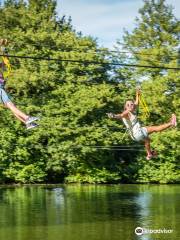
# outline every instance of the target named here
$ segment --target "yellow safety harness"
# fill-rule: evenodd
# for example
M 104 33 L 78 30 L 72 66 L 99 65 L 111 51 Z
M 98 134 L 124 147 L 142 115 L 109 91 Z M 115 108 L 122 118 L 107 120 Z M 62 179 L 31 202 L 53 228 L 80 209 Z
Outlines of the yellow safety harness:
M 139 106 L 141 113 L 140 119 L 141 117 L 143 121 L 144 120 L 145 120 L 150 117 L 150 112 L 144 97 L 142 93 L 141 94 L 139 97 Z
M 8 78 L 12 70 L 11 65 L 8 58 L 6 57 L 8 56 L 2 56 L 2 60 L 6 67 L 4 71 L 3 69 L 3 76 L 6 80 Z
M 4 63 L 5 67 L 5 69 L 2 67 L 1 71 L 5 80 L 6 79 L 9 77 L 12 70 L 12 68 L 9 60 L 5 53 L 5 50 L 3 46 L 6 45 L 7 45 L 7 39 L 1 39 L 0 44 L 1 49 L 0 47 L 1 56 L 2 55 L 4 55 L 0 58 L 2 58 L 2 62 Z

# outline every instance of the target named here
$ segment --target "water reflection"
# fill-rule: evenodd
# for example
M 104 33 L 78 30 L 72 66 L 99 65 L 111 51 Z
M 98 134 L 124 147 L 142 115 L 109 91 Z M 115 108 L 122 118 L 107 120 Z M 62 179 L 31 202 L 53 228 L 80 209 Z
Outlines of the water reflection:
M 175 240 L 178 235 L 178 222 L 180 222 L 180 211 L 179 207 L 180 193 L 180 186 L 160 186 L 138 185 L 103 185 L 105 186 L 95 185 L 80 186 L 74 185 L 67 186 L 63 185 L 57 186 L 48 186 L 0 187 L 0 239 L 11 240 L 24 240 L 35 239 L 52 240 L 56 239 L 71 240 L 83 240 L 88 238 L 90 240 L 114 240 L 118 239 L 127 240 L 141 239 L 146 240 L 163 239 L 161 235 L 154 235 L 136 236 L 134 231 L 137 226 L 154 229 L 165 228 L 174 229 L 174 233 L 170 235 L 166 238 Z

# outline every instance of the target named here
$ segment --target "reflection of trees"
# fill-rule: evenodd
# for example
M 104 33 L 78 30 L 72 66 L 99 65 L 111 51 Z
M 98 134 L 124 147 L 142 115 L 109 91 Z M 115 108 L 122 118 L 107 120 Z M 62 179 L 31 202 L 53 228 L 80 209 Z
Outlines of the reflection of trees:
M 46 239 L 47 233 L 39 226 L 46 226 L 48 223 L 48 215 L 47 208 L 46 192 L 42 188 L 38 187 L 11 187 L 9 188 L 3 188 L 0 190 L 1 194 L 0 213 L 1 211 L 0 220 L 1 224 L 0 229 L 0 239 L 4 239 L 8 240 L 15 239 L 13 240 L 30 239 L 27 237 L 31 236 L 31 239 L 37 239 L 39 233 L 43 239 Z
M 67 189 L 68 194 L 65 203 L 66 207 L 64 208 L 65 224 L 73 224 L 82 225 L 82 229 L 80 231 L 82 235 L 82 239 L 86 239 L 86 234 L 94 233 L 101 238 L 96 239 L 119 239 L 121 235 L 125 239 L 132 239 L 134 235 L 134 230 L 136 225 L 136 221 L 138 221 L 140 209 L 141 207 L 133 202 L 137 198 L 138 192 L 133 190 L 128 192 L 125 187 L 113 186 L 91 185 L 86 186 L 68 186 Z
M 164 238 L 173 239 L 178 239 L 178 231 L 179 227 L 178 227 L 180 219 L 179 206 L 180 198 L 180 194 L 178 194 L 180 188 L 178 185 L 174 186 L 166 185 L 151 185 L 147 186 L 147 185 L 143 186 L 143 185 L 139 187 L 140 192 L 137 200 L 137 204 L 141 205 L 141 226 L 144 226 L 145 228 L 158 229 L 173 229 L 174 233 L 169 235 L 165 235 Z M 159 237 L 158 233 L 157 234 L 152 236 L 156 237 Z
M 29 240 L 29 236 L 34 240 L 38 239 L 49 240 L 59 239 L 72 240 L 87 239 L 94 240 L 98 240 L 135 239 L 134 229 L 138 226 L 155 229 L 164 228 L 172 229 L 176 230 L 173 236 L 176 240 L 177 229 L 178 219 L 180 215 L 178 214 L 179 198 L 178 194 L 179 186 L 124 185 L 93 185 L 79 186 L 75 185 L 67 186 L 62 185 L 57 187 L 52 186 L 46 187 L 42 186 L 24 187 L 18 187 L 0 188 L 0 239 L 7 240 Z M 152 239 L 147 236 L 142 239 Z

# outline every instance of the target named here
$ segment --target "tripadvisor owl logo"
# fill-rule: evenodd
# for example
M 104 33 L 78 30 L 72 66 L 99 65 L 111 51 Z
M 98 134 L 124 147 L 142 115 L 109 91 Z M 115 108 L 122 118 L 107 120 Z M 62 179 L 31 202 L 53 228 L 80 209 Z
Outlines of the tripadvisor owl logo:
M 138 226 L 135 230 L 135 234 L 140 236 L 141 235 L 143 234 L 143 228 L 139 227 Z
M 161 229 L 149 229 L 140 227 L 136 227 L 135 232 L 135 234 L 139 236 L 145 234 L 168 234 L 173 233 L 173 229 L 159 228 Z

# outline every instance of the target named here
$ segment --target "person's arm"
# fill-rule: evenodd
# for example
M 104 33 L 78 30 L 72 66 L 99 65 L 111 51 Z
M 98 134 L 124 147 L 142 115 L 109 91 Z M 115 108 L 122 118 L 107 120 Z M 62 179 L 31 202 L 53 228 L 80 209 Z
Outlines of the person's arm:
M 126 110 L 121 113 L 117 114 L 110 113 L 107 113 L 108 117 L 114 119 L 119 119 L 126 118 L 128 116 L 129 110 Z
M 141 91 L 139 87 L 136 91 L 136 99 L 134 103 L 137 107 L 139 104 L 139 100 L 141 93 Z

